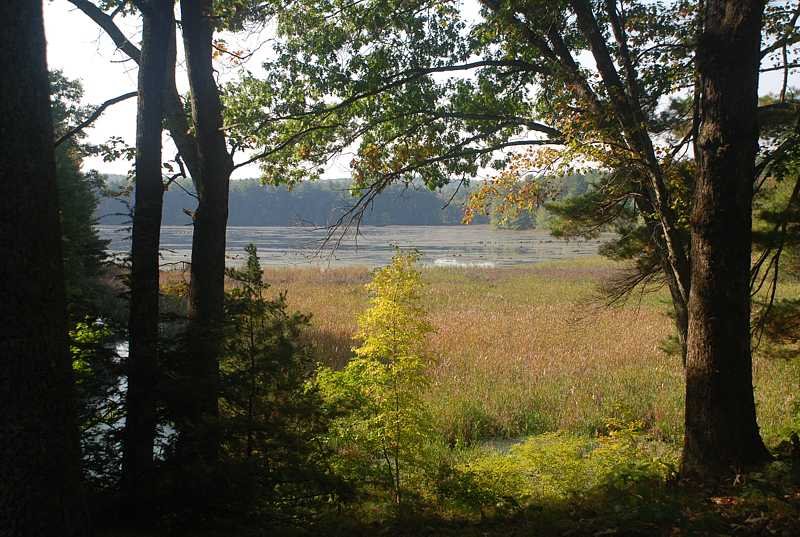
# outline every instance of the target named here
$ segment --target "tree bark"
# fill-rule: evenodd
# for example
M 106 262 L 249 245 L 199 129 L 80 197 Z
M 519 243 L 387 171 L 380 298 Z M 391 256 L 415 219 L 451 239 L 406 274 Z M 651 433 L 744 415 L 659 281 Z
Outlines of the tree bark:
M 50 113 L 49 90 L 41 0 L 24 0 L 0 3 L 0 34 L 4 37 L 0 53 L 0 138 L 0 317 L 0 489 L 0 536 L 89 536 L 90 530 L 80 483 L 80 453 L 67 333 L 61 238 L 55 175 L 54 134 Z
M 755 157 L 758 148 L 757 101 L 760 33 L 764 3 L 757 0 L 706 0 L 703 29 L 698 47 L 698 66 L 701 82 L 700 124 L 697 155 L 698 171 L 694 193 L 691 226 L 691 282 L 687 347 L 685 433 L 682 469 L 686 476 L 713 477 L 768 460 L 769 455 L 759 434 L 753 391 L 750 328 L 750 288 L 752 191 Z
M 227 217 L 228 185 L 233 163 L 226 150 L 221 118 L 221 106 L 213 73 L 211 47 L 213 32 L 207 15 L 214 5 L 210 0 L 182 3 L 182 26 L 192 100 L 193 134 L 183 108 L 183 103 L 176 89 L 173 69 L 169 75 L 163 104 L 166 124 L 193 181 L 200 201 L 194 215 L 194 223 L 189 310 L 190 324 L 188 341 L 193 359 L 188 373 L 193 384 L 192 392 L 195 397 L 185 405 L 179 428 L 181 432 L 180 448 L 186 457 L 191 456 L 189 452 L 207 451 L 206 455 L 214 460 L 216 440 L 203 433 L 203 423 L 214 419 L 217 413 L 217 375 L 219 338 L 216 334 L 223 311 L 225 236 Z M 127 39 L 109 16 L 89 0 L 69 0 L 104 30 L 120 50 L 138 64 L 141 60 L 141 51 Z M 174 57 L 174 46 L 166 50 L 170 58 Z
M 199 166 L 195 181 L 198 197 L 198 204 L 193 220 L 194 225 L 189 298 L 189 345 L 194 400 L 187 405 L 188 413 L 182 434 L 183 455 L 210 463 L 216 461 L 219 439 L 214 426 L 218 413 L 218 369 L 221 344 L 221 327 L 224 315 L 224 274 L 229 181 L 232 170 L 232 160 L 227 150 L 222 121 L 222 108 L 212 66 L 212 22 L 213 0 L 181 0 L 183 38 L 191 93 L 191 104 Z
M 135 198 L 132 239 L 132 264 L 130 282 L 129 356 L 127 362 L 126 422 L 124 440 L 122 486 L 126 507 L 123 513 L 136 523 L 145 523 L 150 519 L 154 488 L 153 453 L 157 419 L 158 352 L 159 326 L 159 248 L 163 195 L 161 165 L 162 104 L 167 77 L 169 45 L 174 29 L 172 0 L 142 0 L 136 3 L 142 13 L 143 27 L 141 58 L 139 66 L 135 170 Z

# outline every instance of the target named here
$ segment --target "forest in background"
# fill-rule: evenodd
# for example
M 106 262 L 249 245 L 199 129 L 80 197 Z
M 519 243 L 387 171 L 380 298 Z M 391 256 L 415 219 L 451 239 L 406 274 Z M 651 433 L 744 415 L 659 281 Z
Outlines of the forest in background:
M 229 226 L 325 226 L 332 225 L 347 212 L 352 203 L 348 180 L 329 180 L 301 183 L 293 187 L 265 185 L 255 178 L 231 181 L 229 200 Z M 445 195 L 422 188 L 395 186 L 389 188 L 364 215 L 363 223 L 367 225 L 454 225 L 461 224 L 463 197 L 450 203 Z M 196 204 L 192 184 L 172 185 L 164 194 L 163 225 L 185 225 L 191 223 L 190 211 Z M 130 222 L 129 205 L 130 195 L 101 196 L 96 213 L 98 224 L 124 224 Z M 108 192 L 122 191 L 124 176 L 108 176 Z
M 232 226 L 331 226 L 350 209 L 355 200 L 350 190 L 351 182 L 347 179 L 334 179 L 300 183 L 292 187 L 265 185 L 256 178 L 231 181 L 228 205 L 229 209 L 228 224 Z M 366 225 L 457 225 L 463 222 L 465 199 L 480 181 L 473 181 L 471 185 L 448 185 L 436 191 L 432 191 L 421 184 L 391 185 L 364 212 L 362 223 Z M 126 224 L 131 222 L 130 209 L 132 192 L 124 175 L 107 175 L 105 187 L 97 192 L 99 202 L 94 216 L 99 224 Z M 173 184 L 164 192 L 162 225 L 185 225 L 191 223 L 191 208 L 197 204 L 192 184 L 184 182 L 179 184 Z M 527 229 L 545 225 L 549 216 L 545 206 L 521 211 L 511 217 L 500 214 L 490 206 L 485 214 L 478 215 L 471 221 L 476 224 L 489 223 L 496 227 L 507 229 Z M 551 199 L 555 201 L 584 194 L 593 175 L 575 175 L 558 179 L 558 188 Z

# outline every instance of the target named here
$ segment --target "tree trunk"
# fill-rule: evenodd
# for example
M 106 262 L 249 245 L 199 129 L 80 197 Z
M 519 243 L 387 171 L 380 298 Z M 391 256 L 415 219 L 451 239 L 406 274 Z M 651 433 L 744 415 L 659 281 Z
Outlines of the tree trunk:
M 213 0 L 181 0 L 181 8 L 184 45 L 191 91 L 191 104 L 199 164 L 198 175 L 194 178 L 199 201 L 194 217 L 189 304 L 189 347 L 194 400 L 190 402 L 183 432 L 183 455 L 211 463 L 216 460 L 219 440 L 214 425 L 218 412 L 218 369 L 221 344 L 221 327 L 224 315 L 224 277 L 229 178 L 232 171 L 232 160 L 227 151 L 222 122 L 222 108 L 213 74 L 212 55 L 212 42 L 213 30 L 210 17 L 213 9 Z
M 671 295 L 674 315 L 674 322 L 681 354 L 682 363 L 685 369 L 687 356 L 688 306 L 682 295 L 680 286 L 678 286 L 675 273 L 669 263 L 667 254 L 661 254 L 662 268 Z
M 61 237 L 55 176 L 54 135 L 50 113 L 49 90 L 41 0 L 24 0 L 0 3 L 0 34 L 4 37 L 0 53 L 0 138 L 0 317 L 0 489 L 0 536 L 88 536 L 90 532 L 80 484 L 80 457 L 70 355 L 68 351 Z
M 664 264 L 671 293 L 678 299 L 675 303 L 679 336 L 684 332 L 681 317 L 682 304 L 688 303 L 689 285 L 689 261 L 682 246 L 681 235 L 676 224 L 677 220 L 661 165 L 646 127 L 647 122 L 638 95 L 636 80 L 638 76 L 619 25 L 619 20 L 614 18 L 615 8 L 612 2 L 609 13 L 621 56 L 628 75 L 628 92 L 619 74 L 589 0 L 571 0 L 571 5 L 576 15 L 577 25 L 588 43 L 616 117 L 620 124 L 625 141 L 633 153 L 638 155 L 645 165 L 641 172 L 647 176 L 649 185 L 645 192 L 661 229 L 658 246 L 668 262 Z
M 159 296 L 159 246 L 163 196 L 161 168 L 162 101 L 167 80 L 168 55 L 164 53 L 169 47 L 174 25 L 172 0 L 150 0 L 137 2 L 143 18 L 142 46 L 138 80 L 138 107 L 137 111 L 135 200 L 132 239 L 132 264 L 130 282 L 129 356 L 127 362 L 126 427 L 125 425 L 122 483 L 126 506 L 124 514 L 137 523 L 145 523 L 151 518 L 148 505 L 152 505 L 154 485 L 153 466 L 153 451 L 157 420 L 156 386 L 158 382 Z
M 706 0 L 704 23 L 697 55 L 702 89 L 697 161 L 698 174 L 693 197 L 691 263 L 686 379 L 685 435 L 682 469 L 687 476 L 714 477 L 767 460 L 769 455 L 759 435 L 753 392 L 750 327 L 750 289 L 752 189 L 755 157 L 758 145 L 757 101 L 760 31 L 764 3 L 751 0 Z

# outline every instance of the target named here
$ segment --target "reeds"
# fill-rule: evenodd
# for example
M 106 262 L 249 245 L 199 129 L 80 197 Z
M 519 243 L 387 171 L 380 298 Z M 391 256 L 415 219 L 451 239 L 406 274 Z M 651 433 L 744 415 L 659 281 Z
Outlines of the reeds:
M 429 339 L 430 349 L 439 359 L 430 373 L 433 383 L 427 396 L 440 431 L 453 445 L 560 430 L 588 434 L 604 429 L 609 420 L 642 420 L 652 435 L 669 442 L 680 442 L 683 424 L 683 373 L 679 356 L 667 356 L 659 347 L 674 329 L 667 313 L 671 308 L 665 291 L 632 298 L 627 305 L 605 308 L 597 297 L 597 285 L 618 267 L 602 258 L 585 258 L 513 268 L 425 268 L 425 303 L 436 331 Z M 274 293 L 286 289 L 290 308 L 313 314 L 309 338 L 320 362 L 341 368 L 351 356 L 357 316 L 366 306 L 369 270 L 361 266 L 322 270 L 318 268 L 268 268 L 264 274 Z M 761 429 L 768 442 L 774 443 L 800 427 L 798 413 L 800 374 L 799 362 L 780 361 L 756 356 L 754 373 Z

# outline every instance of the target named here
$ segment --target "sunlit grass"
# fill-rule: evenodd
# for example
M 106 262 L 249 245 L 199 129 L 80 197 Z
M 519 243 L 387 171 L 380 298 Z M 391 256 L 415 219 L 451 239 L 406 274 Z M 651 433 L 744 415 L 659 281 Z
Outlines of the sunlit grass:
M 511 438 L 557 430 L 584 435 L 602 431 L 609 419 L 642 420 L 653 438 L 679 443 L 683 427 L 683 372 L 679 357 L 666 355 L 660 347 L 673 330 L 668 313 L 671 307 L 665 290 L 633 298 L 621 307 L 605 308 L 597 298 L 597 285 L 618 267 L 612 262 L 599 258 L 584 258 L 513 268 L 480 269 L 424 268 L 426 304 L 436 331 L 430 338 L 430 349 L 438 358 L 427 399 L 433 410 L 438 429 L 449 443 L 462 445 L 495 438 Z M 340 368 L 350 357 L 357 314 L 366 307 L 368 297 L 364 285 L 370 279 L 370 271 L 362 266 L 321 270 L 317 268 L 267 268 L 264 276 L 276 292 L 286 290 L 291 308 L 313 314 L 309 337 L 319 361 Z M 800 427 L 798 416 L 800 369 L 798 363 L 756 356 L 754 378 L 761 430 L 768 442 L 773 445 Z M 781 289 L 782 296 L 800 296 L 800 285 L 790 284 Z

